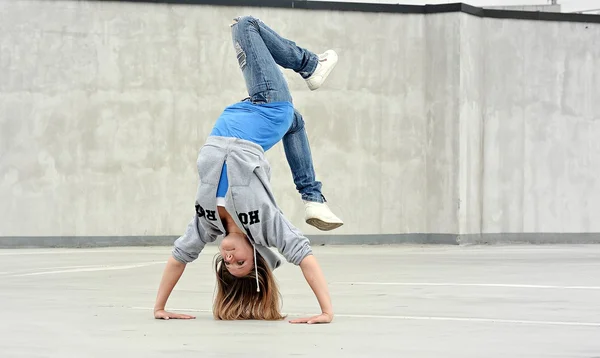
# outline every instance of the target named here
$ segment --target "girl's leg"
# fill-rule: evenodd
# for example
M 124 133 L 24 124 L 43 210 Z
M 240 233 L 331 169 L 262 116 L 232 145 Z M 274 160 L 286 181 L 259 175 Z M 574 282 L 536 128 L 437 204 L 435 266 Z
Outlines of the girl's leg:
M 327 78 L 337 63 L 338 59 L 337 53 L 332 50 L 328 50 L 323 53 L 318 55 L 304 48 L 297 46 L 295 42 L 282 37 L 260 20 L 256 20 L 259 29 L 262 37 L 273 58 L 277 64 L 287 69 L 291 69 L 300 74 L 305 80 L 310 90 L 315 90 L 319 88 Z
M 296 71 L 309 80 L 311 75 L 316 74 L 322 75 L 326 71 L 330 71 L 333 65 L 327 66 L 320 66 L 318 57 L 314 54 L 297 46 L 291 41 L 282 38 L 258 19 L 248 16 L 235 19 L 232 29 L 233 42 L 239 65 L 243 73 L 250 98 L 253 103 L 265 103 L 283 101 L 293 102 L 286 81 L 277 65 Z M 282 139 L 286 155 L 296 187 L 305 202 L 305 218 L 308 223 L 322 230 L 330 230 L 343 225 L 342 221 L 330 211 L 321 192 L 321 183 L 316 180 L 310 149 L 302 117 L 299 112 L 295 110 L 293 123 L 287 133 Z M 325 76 L 317 80 L 321 84 Z
M 304 78 L 308 78 L 314 71 L 317 67 L 319 60 L 318 55 L 304 48 L 297 46 L 295 42 L 281 36 L 262 21 L 255 19 L 257 25 L 260 31 L 261 36 L 276 63 L 283 68 L 290 69 L 298 73 Z
M 302 116 L 295 108 L 294 110 L 294 119 L 290 128 L 282 140 L 287 160 L 292 172 L 292 176 L 297 189 L 301 195 L 303 200 L 324 203 L 324 198 L 321 191 L 322 183 L 317 181 L 313 164 L 311 151 Z
M 278 67 L 269 49 L 261 36 L 259 21 L 252 17 L 243 17 L 237 18 L 232 26 L 232 39 L 239 65 L 242 71 L 250 98 L 253 103 L 265 103 L 285 101 L 292 102 L 292 98 L 286 81 Z
M 318 55 L 304 48 L 297 46 L 295 42 L 282 37 L 260 20 L 250 16 L 236 18 L 233 27 L 241 28 L 243 30 L 234 30 L 234 44 L 240 63 L 240 67 L 244 68 L 243 64 L 249 55 L 246 51 L 252 50 L 248 45 L 248 50 L 244 44 L 247 41 L 241 41 L 237 36 L 248 38 L 251 41 L 260 41 L 260 44 L 255 47 L 259 50 L 256 56 L 252 55 L 252 59 L 263 58 L 267 56 L 263 54 L 265 47 L 270 54 L 269 60 L 273 61 L 278 65 L 284 68 L 293 70 L 302 76 L 311 90 L 315 90 L 319 88 L 329 75 L 337 63 L 338 57 L 334 50 L 330 50 Z M 268 70 L 263 74 L 266 76 L 273 74 Z M 271 63 L 266 64 L 257 64 L 260 66 L 265 65 L 272 68 Z M 249 87 L 251 93 L 255 91 L 253 87 Z M 260 80 L 260 76 L 256 76 L 254 80 Z M 251 35 L 247 30 L 252 31 Z
M 322 183 L 316 180 L 315 170 L 313 166 L 312 157 L 302 115 L 295 108 L 293 123 L 289 130 L 283 138 L 283 143 L 286 156 L 297 189 L 300 193 L 305 203 L 305 221 L 311 225 L 326 231 L 331 230 L 343 225 L 343 221 L 334 214 L 325 203 L 325 199 L 321 191 Z

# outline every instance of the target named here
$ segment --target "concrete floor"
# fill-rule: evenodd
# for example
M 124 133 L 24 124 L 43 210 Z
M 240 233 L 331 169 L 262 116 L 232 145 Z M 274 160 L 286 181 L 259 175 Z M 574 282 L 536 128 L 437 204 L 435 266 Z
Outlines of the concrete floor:
M 188 268 L 169 303 L 170 308 L 197 315 L 197 319 L 189 321 L 161 321 L 153 319 L 151 311 L 157 286 L 169 248 L 6 250 L 0 252 L 0 357 L 242 357 L 282 357 L 287 356 L 342 357 L 600 357 L 600 246 L 418 247 L 414 246 L 316 247 L 315 251 L 329 280 L 337 316 L 331 325 L 292 325 L 286 322 L 215 322 L 210 314 L 214 282 L 210 263 L 216 251 L 214 245 Z M 277 270 L 284 301 L 284 310 L 292 318 L 304 313 L 318 313 L 318 306 L 299 269 L 288 264 Z

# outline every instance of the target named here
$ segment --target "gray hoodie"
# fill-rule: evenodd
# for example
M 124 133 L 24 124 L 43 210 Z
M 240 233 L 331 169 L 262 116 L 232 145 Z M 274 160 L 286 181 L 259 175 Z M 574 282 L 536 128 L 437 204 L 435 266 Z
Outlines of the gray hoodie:
M 207 243 L 214 242 L 219 235 L 226 235 L 225 229 L 219 217 L 216 202 L 216 194 L 222 168 L 226 160 L 229 186 L 225 200 L 225 207 L 239 227 L 246 232 L 256 249 L 267 262 L 272 269 L 279 267 L 281 263 L 278 256 L 268 248 L 275 247 L 287 261 L 297 266 L 304 258 L 312 253 L 309 241 L 302 233 L 287 220 L 276 203 L 270 185 L 270 166 L 264 155 L 263 149 L 257 144 L 242 139 L 225 137 L 210 136 L 200 151 L 197 161 L 199 184 L 196 197 L 196 213 L 188 225 L 184 234 L 175 241 L 172 254 L 179 262 L 188 263 L 194 261 Z

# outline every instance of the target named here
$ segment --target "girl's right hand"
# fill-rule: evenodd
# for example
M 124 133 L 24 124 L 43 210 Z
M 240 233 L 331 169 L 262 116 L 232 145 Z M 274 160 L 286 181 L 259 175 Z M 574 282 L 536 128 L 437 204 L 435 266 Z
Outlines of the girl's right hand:
M 194 319 L 197 317 L 193 316 L 184 314 L 180 314 L 168 312 L 164 310 L 158 310 L 154 312 L 154 315 L 155 319 L 162 319 L 166 320 L 173 319 Z

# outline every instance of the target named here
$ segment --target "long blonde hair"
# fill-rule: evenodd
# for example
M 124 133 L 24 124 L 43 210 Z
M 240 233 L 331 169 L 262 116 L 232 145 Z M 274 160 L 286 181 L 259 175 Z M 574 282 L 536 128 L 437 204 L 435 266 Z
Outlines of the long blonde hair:
M 218 255 L 215 260 L 215 268 L 217 279 L 217 290 L 215 299 L 213 305 L 213 315 L 216 320 L 281 320 L 285 318 L 280 311 L 280 297 L 279 290 L 272 271 L 261 256 L 257 254 L 256 259 L 258 278 L 258 282 L 260 286 L 260 292 L 257 292 L 255 270 L 243 277 L 234 277 L 226 268 L 222 256 Z

